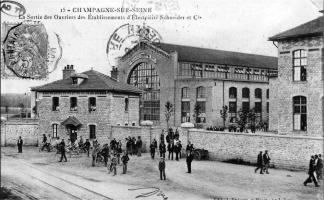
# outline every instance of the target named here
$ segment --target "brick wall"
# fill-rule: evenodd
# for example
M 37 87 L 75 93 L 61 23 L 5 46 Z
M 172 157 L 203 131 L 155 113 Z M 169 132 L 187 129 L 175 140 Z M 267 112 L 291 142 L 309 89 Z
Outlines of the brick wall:
M 38 141 L 37 140 L 38 127 L 39 127 L 38 123 L 33 121 L 29 122 L 16 122 L 8 121 L 6 122 L 1 122 L 1 146 L 16 145 L 18 137 L 21 136 L 23 140 L 24 145 L 37 145 Z
M 323 75 L 324 71 L 323 56 L 323 37 L 315 37 L 311 38 L 291 40 L 279 42 L 278 47 L 278 78 L 270 79 L 270 124 L 269 128 L 272 130 L 276 130 L 280 133 L 285 134 L 314 135 L 323 135 L 324 125 L 324 120 L 323 116 L 324 110 L 323 103 L 324 81 Z M 292 100 L 294 96 L 298 96 L 301 95 L 307 97 L 307 131 L 293 131 L 293 104 Z M 304 49 L 307 53 L 307 64 L 306 68 L 307 72 L 307 81 L 299 82 L 293 81 L 293 67 L 292 63 L 293 57 L 292 57 L 294 50 Z

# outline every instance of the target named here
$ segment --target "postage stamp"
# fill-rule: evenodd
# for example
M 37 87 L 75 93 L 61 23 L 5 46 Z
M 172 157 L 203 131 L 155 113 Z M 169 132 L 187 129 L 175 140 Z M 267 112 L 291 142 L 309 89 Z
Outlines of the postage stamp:
M 162 38 L 160 34 L 153 28 L 144 24 L 142 25 L 124 24 L 116 29 L 110 37 L 107 45 L 106 52 L 108 57 L 108 61 L 111 66 L 116 66 L 116 60 L 117 58 L 122 56 L 123 55 L 129 50 L 141 41 L 146 41 L 151 42 L 158 43 L 162 41 Z
M 58 59 L 55 60 L 53 55 L 56 53 L 56 49 L 49 48 L 48 35 L 46 31 L 45 27 L 41 22 L 4 23 L 2 25 L 2 33 L 4 34 L 2 38 L 2 47 L 1 51 L 3 59 L 1 65 L 1 78 L 5 78 L 9 79 L 11 78 L 34 79 L 43 79 L 47 78 L 48 73 L 56 69 L 55 65 L 57 66 Z M 49 63 L 53 63 L 54 67 L 50 70 L 48 69 Z M 57 35 L 58 42 L 60 42 L 59 36 Z M 63 49 L 59 49 L 61 55 Z
M 7 1 L 1 1 L 0 5 L 1 13 L 3 13 L 7 15 L 15 17 L 19 17 L 25 14 L 26 12 L 26 11 L 25 7 L 21 4 L 17 2 L 9 0 L 5 0 Z

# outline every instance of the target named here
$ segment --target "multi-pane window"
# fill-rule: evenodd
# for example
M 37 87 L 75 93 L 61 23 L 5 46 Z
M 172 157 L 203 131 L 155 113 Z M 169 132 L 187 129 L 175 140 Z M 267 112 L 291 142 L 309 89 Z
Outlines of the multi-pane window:
M 229 102 L 229 113 L 236 113 L 237 111 L 237 103 L 235 102 Z
M 262 103 L 260 102 L 255 102 L 255 112 L 257 113 L 261 113 L 262 111 Z
M 182 98 L 189 98 L 189 88 L 187 87 L 183 87 L 185 88 L 182 88 L 181 95 L 182 93 Z
M 94 125 L 89 125 L 89 138 L 92 139 L 96 139 L 96 126 Z
M 129 98 L 125 98 L 125 106 L 124 111 L 127 112 L 128 112 L 129 108 Z
M 190 101 L 182 101 L 181 104 L 181 120 L 182 124 L 184 122 L 190 122 Z
M 237 96 L 237 89 L 235 87 L 231 87 L 229 90 L 229 98 L 231 99 L 235 98 L 236 100 Z
M 52 131 L 52 136 L 53 138 L 57 138 L 58 136 L 57 129 L 58 131 L 58 124 L 53 124 L 52 127 L 53 133 Z
M 262 90 L 263 89 L 257 88 L 255 90 L 255 98 L 258 99 L 262 99 Z
M 70 110 L 73 111 L 77 111 L 77 97 L 71 97 L 70 100 Z
M 90 97 L 89 100 L 89 112 L 95 111 L 96 109 L 96 98 L 94 97 Z
M 179 68 L 179 75 L 185 77 L 190 77 L 191 75 L 191 67 L 189 63 L 180 63 Z
M 197 105 L 200 109 L 200 113 L 196 118 L 196 123 L 206 123 L 206 102 L 204 101 L 197 101 L 196 103 Z
M 134 86 L 144 91 L 140 99 L 140 120 L 150 120 L 154 122 L 154 123 L 158 123 L 160 119 L 160 80 L 156 70 L 151 64 L 143 62 L 144 63 L 140 63 L 134 67 L 130 74 L 128 81 L 129 84 Z
M 293 110 L 294 130 L 299 130 L 306 131 L 307 129 L 307 101 L 306 97 L 302 96 L 297 96 L 293 97 Z
M 199 86 L 196 90 L 197 98 L 205 98 L 206 96 L 206 91 L 205 87 L 200 86 L 200 88 Z
M 245 111 L 249 111 L 250 109 L 250 102 L 248 101 L 246 102 L 242 102 L 242 110 Z
M 193 77 L 203 77 L 203 68 L 202 64 L 191 64 L 192 76 Z
M 53 97 L 52 100 L 52 111 L 58 111 L 59 109 L 59 97 Z
M 307 77 L 306 71 L 307 61 L 307 54 L 305 50 L 297 50 L 293 52 L 293 73 L 294 81 L 306 81 Z
M 249 88 L 243 88 L 242 91 L 242 98 L 250 98 L 250 92 Z

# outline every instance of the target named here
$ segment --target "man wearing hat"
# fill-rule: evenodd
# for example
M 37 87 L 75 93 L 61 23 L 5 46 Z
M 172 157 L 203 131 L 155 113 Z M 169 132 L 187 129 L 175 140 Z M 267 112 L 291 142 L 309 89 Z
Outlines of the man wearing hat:
M 165 169 L 166 166 L 165 163 L 164 157 L 161 157 L 161 160 L 159 162 L 159 167 L 160 175 L 160 179 L 163 180 L 162 177 L 163 175 L 164 180 L 166 180 Z

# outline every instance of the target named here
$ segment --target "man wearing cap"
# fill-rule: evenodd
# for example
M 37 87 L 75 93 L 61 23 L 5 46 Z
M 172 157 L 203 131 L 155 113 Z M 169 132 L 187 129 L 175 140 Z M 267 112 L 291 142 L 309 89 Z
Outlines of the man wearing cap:
M 166 167 L 164 157 L 161 157 L 161 160 L 159 162 L 159 166 L 160 176 L 160 180 L 163 180 L 162 177 L 163 175 L 164 181 L 165 179 L 166 181 L 165 168 Z

